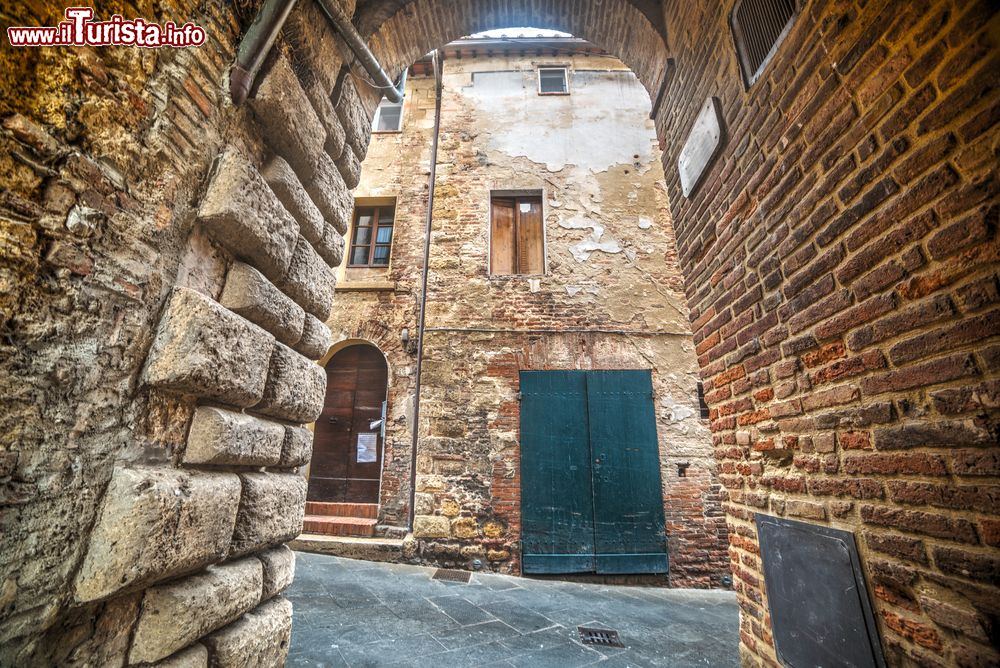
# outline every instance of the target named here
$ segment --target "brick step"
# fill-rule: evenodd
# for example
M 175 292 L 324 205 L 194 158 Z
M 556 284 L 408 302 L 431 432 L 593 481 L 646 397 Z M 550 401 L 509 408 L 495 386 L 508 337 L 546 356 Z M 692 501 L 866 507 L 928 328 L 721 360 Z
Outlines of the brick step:
M 304 517 L 303 532 L 338 536 L 373 537 L 377 520 L 372 518 L 342 517 L 308 514 Z
M 373 519 L 377 518 L 378 504 L 356 503 L 312 502 L 306 502 L 306 514 L 315 515 L 347 517 Z

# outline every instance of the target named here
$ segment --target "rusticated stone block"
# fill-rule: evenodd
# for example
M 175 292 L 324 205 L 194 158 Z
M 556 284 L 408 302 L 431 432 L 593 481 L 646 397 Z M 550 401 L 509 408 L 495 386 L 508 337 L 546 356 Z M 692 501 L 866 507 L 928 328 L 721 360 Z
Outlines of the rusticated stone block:
M 291 637 L 292 605 L 287 599 L 277 598 L 266 602 L 237 621 L 205 638 L 204 644 L 208 647 L 212 668 L 272 668 L 284 665 Z
M 332 306 L 336 281 L 335 274 L 306 239 L 300 236 L 292 260 L 286 273 L 279 282 L 279 288 L 308 312 L 323 320 L 329 317 Z
M 306 314 L 302 335 L 299 341 L 295 344 L 294 349 L 310 359 L 317 360 L 323 357 L 331 347 L 332 335 L 329 328 L 322 322 L 310 314 Z
M 353 150 L 344 150 L 341 155 L 335 162 L 347 187 L 351 189 L 356 188 L 360 181 L 361 171 L 361 162 Z
M 295 562 L 295 553 L 285 545 L 276 548 L 258 553 L 256 557 L 260 560 L 263 567 L 263 587 L 262 600 L 267 600 L 288 588 L 292 582 L 294 576 Z
M 153 664 L 153 668 L 208 668 L 208 652 L 206 647 L 200 644 L 196 644 L 162 661 Z
M 241 486 L 236 474 L 193 472 L 175 469 L 133 468 L 116 468 L 104 496 L 83 562 L 75 580 L 75 597 L 80 602 L 92 601 L 192 571 L 223 558 L 229 547 L 239 505 Z
M 332 268 L 338 267 L 343 259 L 345 248 L 345 241 L 343 235 L 337 232 L 332 224 L 326 222 L 324 234 L 320 241 L 315 244 L 316 250 L 326 263 Z
M 251 321 L 273 334 L 279 341 L 288 345 L 294 345 L 301 337 L 305 313 L 301 307 L 283 293 L 254 268 L 238 261 L 229 271 L 220 301 L 223 306 Z
M 306 68 L 312 84 L 309 88 L 315 88 L 328 98 L 334 89 L 345 55 L 351 54 L 317 3 L 305 3 L 296 6 L 284 24 L 283 33 L 295 47 L 296 62 L 301 59 Z M 340 2 L 347 15 L 353 15 L 352 3 Z
M 347 148 L 346 137 L 346 133 L 335 111 L 333 116 L 326 125 L 327 136 L 324 148 L 327 154 L 336 161 Z M 331 111 L 333 111 L 332 104 L 331 105 Z
M 331 223 L 340 234 L 345 234 L 349 226 L 353 209 L 353 199 L 334 160 L 324 153 L 317 162 L 315 174 L 312 179 L 305 183 L 307 192 L 327 221 Z
M 285 435 L 279 467 L 296 467 L 308 463 L 311 457 L 314 434 L 308 428 L 301 426 L 286 426 Z
M 302 184 L 292 168 L 284 159 L 276 155 L 268 161 L 261 173 L 266 182 L 283 206 L 298 221 L 300 233 L 311 242 L 316 243 L 322 239 L 326 224 L 319 210 L 306 192 Z
M 246 473 L 240 475 L 242 490 L 229 556 L 240 556 L 267 547 L 286 542 L 301 533 L 305 507 L 306 481 L 302 476 L 292 473 Z
M 309 179 L 313 174 L 318 157 L 325 154 L 323 150 L 326 134 L 322 124 L 305 94 L 287 58 L 279 57 L 264 77 L 254 97 L 248 101 L 263 129 L 263 134 L 270 147 L 285 159 L 302 179 Z
M 214 400 L 240 407 L 252 406 L 262 398 L 274 337 L 259 327 L 238 316 L 202 294 L 186 288 L 175 288 L 157 329 L 144 374 L 144 381 L 154 387 Z
M 334 104 L 346 134 L 347 143 L 352 147 L 358 156 L 366 156 L 372 130 L 371 126 L 372 120 L 368 115 L 359 95 L 352 76 L 345 67 L 342 71 L 333 95 Z
M 153 662 L 167 657 L 205 635 L 233 621 L 260 602 L 263 588 L 263 569 L 261 561 L 253 557 L 209 568 L 206 571 L 172 583 L 152 587 L 145 592 L 140 615 L 135 631 L 129 657 L 131 663 Z
M 292 215 L 286 210 L 253 165 L 234 149 L 228 149 L 220 157 L 211 183 L 199 209 L 199 221 L 210 236 L 238 257 L 245 260 L 273 279 L 281 276 L 287 268 L 292 256 L 298 235 L 298 225 Z
M 286 428 L 282 425 L 245 414 L 208 406 L 201 406 L 196 409 L 188 435 L 186 448 L 182 460 L 184 464 L 267 466 L 277 464 L 281 457 Z
M 280 343 L 275 343 L 271 357 L 267 381 L 261 402 L 254 407 L 253 411 L 294 422 L 313 422 L 318 418 L 322 410 L 325 396 L 326 376 L 321 367 Z
M 446 538 L 450 536 L 450 523 L 448 518 L 443 516 L 425 515 L 418 515 L 414 517 L 413 531 L 413 535 L 418 538 Z

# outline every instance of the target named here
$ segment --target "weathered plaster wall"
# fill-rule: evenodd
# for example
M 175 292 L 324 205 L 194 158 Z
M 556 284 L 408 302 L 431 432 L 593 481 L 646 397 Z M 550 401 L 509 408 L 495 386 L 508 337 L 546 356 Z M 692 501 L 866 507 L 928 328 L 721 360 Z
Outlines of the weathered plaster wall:
M 467 567 L 476 557 L 497 569 L 518 571 L 520 495 L 518 461 L 517 368 L 654 368 L 673 582 L 688 585 L 720 584 L 724 573 L 725 535 L 706 426 L 698 417 L 693 346 L 687 334 L 687 320 L 647 94 L 621 62 L 607 56 L 574 56 L 543 59 L 544 63 L 571 65 L 571 96 L 538 96 L 532 58 L 445 58 L 442 121 L 430 266 L 417 488 L 416 553 L 422 561 Z M 402 351 L 398 335 L 404 325 L 415 332 L 433 96 L 432 78 L 410 78 L 403 133 L 376 135 L 364 164 L 358 196 L 398 198 L 392 266 L 386 270 L 341 269 L 340 295 L 330 322 L 342 338 L 362 338 L 373 331 L 397 370 L 390 382 L 390 415 L 382 496 L 384 523 L 403 520 L 408 474 L 413 357 Z M 535 277 L 488 276 L 489 191 L 527 189 L 545 192 L 547 275 Z M 378 280 L 390 280 L 396 290 L 344 292 L 353 280 L 360 289 Z M 676 462 L 689 462 L 687 478 L 678 478 Z

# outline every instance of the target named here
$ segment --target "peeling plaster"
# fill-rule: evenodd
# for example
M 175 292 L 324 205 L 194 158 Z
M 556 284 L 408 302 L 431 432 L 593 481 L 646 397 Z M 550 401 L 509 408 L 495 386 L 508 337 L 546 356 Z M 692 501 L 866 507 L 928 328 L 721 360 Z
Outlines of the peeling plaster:
M 649 106 L 648 95 L 641 86 L 635 86 L 635 75 L 626 71 L 616 72 L 575 70 L 570 73 L 570 96 L 538 96 L 536 86 L 536 73 L 531 71 L 475 72 L 470 84 L 461 89 L 462 95 L 472 101 L 481 115 L 496 120 L 488 141 L 491 147 L 512 157 L 525 157 L 556 173 L 571 163 L 597 174 L 623 164 L 641 173 L 652 160 L 651 129 L 634 122 L 634 109 Z M 541 125 L 537 123 L 538 114 L 543 114 L 560 122 Z

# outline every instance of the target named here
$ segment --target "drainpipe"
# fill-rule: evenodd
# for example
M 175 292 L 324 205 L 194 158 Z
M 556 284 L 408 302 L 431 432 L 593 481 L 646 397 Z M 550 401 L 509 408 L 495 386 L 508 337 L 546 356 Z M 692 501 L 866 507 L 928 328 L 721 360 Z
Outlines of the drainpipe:
M 429 256 L 431 240 L 433 207 L 434 200 L 441 110 L 442 86 L 441 64 L 439 51 L 435 50 L 432 55 L 432 59 L 435 75 L 435 111 L 431 150 L 430 169 L 428 181 L 428 196 L 423 254 L 423 261 L 418 319 L 417 346 L 411 452 L 410 465 L 410 480 L 408 522 L 408 531 L 413 532 L 415 509 L 417 450 L 419 434 L 419 421 L 420 399 L 427 292 Z
M 234 105 L 239 106 L 247 99 L 256 74 L 282 27 L 296 3 L 296 0 L 266 0 L 241 41 L 235 62 L 230 72 L 230 96 Z
M 378 61 L 352 23 L 350 17 L 345 13 L 338 0 L 316 0 L 334 27 L 335 27 L 354 54 L 356 58 L 372 79 L 375 85 L 391 103 L 399 103 L 403 98 L 403 91 L 395 85 Z

